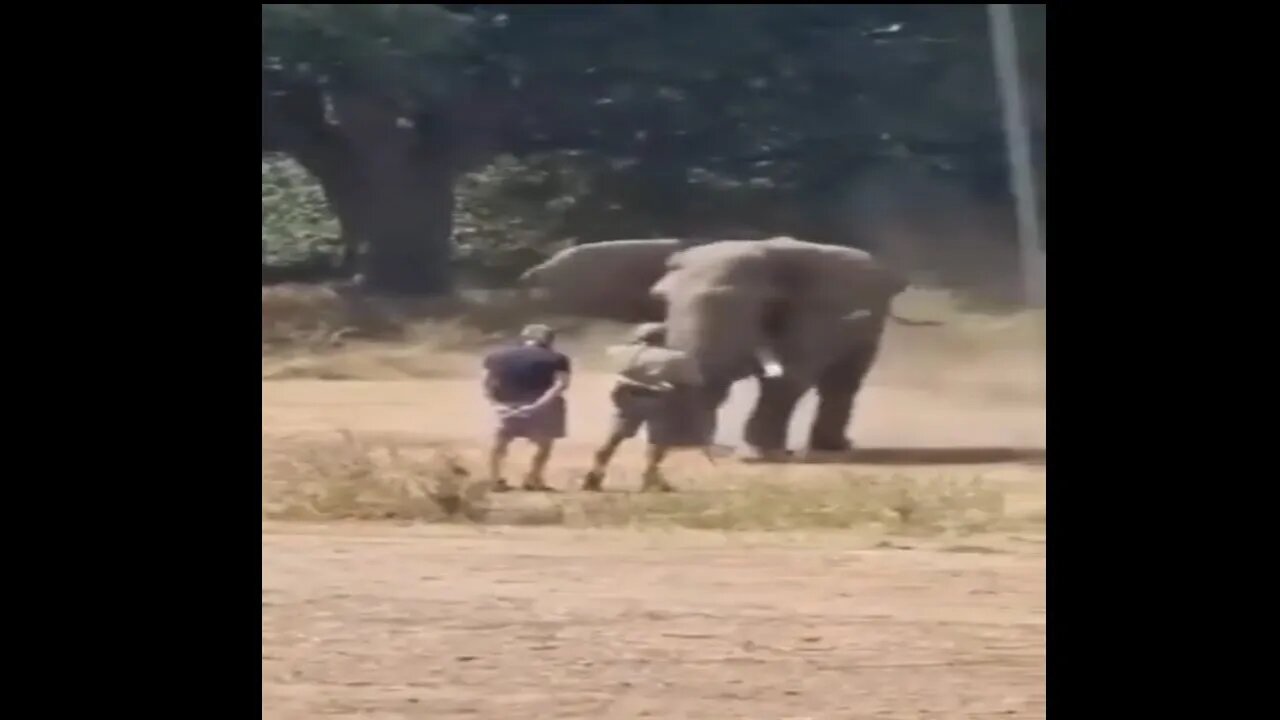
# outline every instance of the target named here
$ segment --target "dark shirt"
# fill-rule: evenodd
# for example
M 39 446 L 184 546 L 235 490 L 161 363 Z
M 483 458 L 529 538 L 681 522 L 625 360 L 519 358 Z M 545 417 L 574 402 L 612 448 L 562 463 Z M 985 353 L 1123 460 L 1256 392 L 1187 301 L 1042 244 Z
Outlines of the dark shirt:
M 494 385 L 493 394 L 497 401 L 505 403 L 528 403 L 536 400 L 554 385 L 556 373 L 570 373 L 570 362 L 568 357 L 551 349 L 535 345 L 522 345 L 493 351 L 484 359 L 484 367 L 488 372 Z

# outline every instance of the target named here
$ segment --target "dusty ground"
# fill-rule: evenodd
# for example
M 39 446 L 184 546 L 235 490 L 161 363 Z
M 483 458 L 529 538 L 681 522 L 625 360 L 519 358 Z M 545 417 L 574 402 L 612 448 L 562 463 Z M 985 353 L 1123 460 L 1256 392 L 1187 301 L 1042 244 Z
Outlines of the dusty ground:
M 266 718 L 356 717 L 361 718 L 921 718 L 1044 717 L 1045 707 L 1044 467 L 1009 452 L 1044 449 L 1043 370 L 1021 360 L 895 364 L 893 347 L 860 401 L 855 437 L 870 453 L 860 472 L 928 477 L 991 478 L 1010 499 L 1009 511 L 1039 519 L 980 536 L 920 539 L 864 531 L 775 533 L 440 526 L 397 527 L 384 524 L 263 522 L 263 711 Z M 263 383 L 263 443 L 334 435 L 339 428 L 403 444 L 446 442 L 477 464 L 488 423 L 473 378 L 429 381 L 369 382 L 280 381 Z M 582 374 L 570 393 L 571 435 L 553 459 L 552 484 L 571 486 L 607 420 L 606 376 Z M 733 492 L 710 478 L 706 458 L 690 453 L 673 459 L 672 475 L 688 492 Z M 743 482 L 786 483 L 836 471 L 823 465 L 743 468 Z M 613 484 L 616 492 L 630 491 L 641 448 L 626 446 Z M 740 413 L 753 389 L 742 387 L 727 414 Z M 528 458 L 523 448 L 510 461 L 518 467 Z
M 860 549 L 847 538 L 707 538 L 700 535 L 549 529 L 373 529 L 274 525 L 263 528 L 263 706 L 265 718 L 357 717 L 362 718 L 922 718 L 1045 717 L 1044 546 L 1033 539 L 977 554 L 972 548 Z

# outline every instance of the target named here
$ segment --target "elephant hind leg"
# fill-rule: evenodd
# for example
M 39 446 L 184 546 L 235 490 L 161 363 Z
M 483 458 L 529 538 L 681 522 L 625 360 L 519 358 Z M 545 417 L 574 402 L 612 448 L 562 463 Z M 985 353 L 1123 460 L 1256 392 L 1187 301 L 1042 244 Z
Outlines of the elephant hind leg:
M 732 383 L 719 379 L 709 380 L 700 388 L 699 395 L 700 406 L 697 411 L 701 414 L 697 421 L 704 424 L 700 429 L 701 434 L 705 436 L 707 442 L 714 443 L 717 430 L 718 418 L 718 411 L 728 397 Z
M 878 347 L 873 345 L 850 354 L 824 371 L 817 384 L 818 406 L 810 434 L 809 447 L 814 450 L 840 452 L 852 449 L 852 443 L 845 434 L 851 421 L 854 402 L 859 391 L 876 358 Z

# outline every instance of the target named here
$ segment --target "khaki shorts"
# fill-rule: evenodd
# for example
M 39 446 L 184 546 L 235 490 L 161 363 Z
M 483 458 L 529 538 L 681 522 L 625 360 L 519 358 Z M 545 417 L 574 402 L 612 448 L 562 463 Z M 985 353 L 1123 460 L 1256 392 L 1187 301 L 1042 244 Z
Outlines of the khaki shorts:
M 567 410 L 564 397 L 559 397 L 531 413 L 513 416 L 498 416 L 497 435 L 506 438 L 523 438 L 536 441 L 557 439 L 566 436 Z M 520 405 L 509 405 L 504 408 L 514 408 Z
M 635 437 L 642 425 L 646 427 L 649 444 L 669 447 L 698 446 L 705 444 L 695 425 L 696 419 L 692 402 L 695 398 L 692 391 L 679 389 L 665 393 L 651 391 L 627 385 L 618 385 L 612 393 L 615 411 L 611 433 L 613 437 L 626 438 Z

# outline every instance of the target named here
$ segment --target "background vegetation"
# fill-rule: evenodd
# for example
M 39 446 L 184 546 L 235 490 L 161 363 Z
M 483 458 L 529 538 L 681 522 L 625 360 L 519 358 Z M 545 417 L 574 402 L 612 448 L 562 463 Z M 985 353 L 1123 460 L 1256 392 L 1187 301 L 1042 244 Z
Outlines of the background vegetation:
M 433 295 L 464 285 L 500 286 L 533 262 L 568 244 L 630 237 L 791 235 L 877 250 L 927 281 L 958 287 L 999 286 L 1013 263 L 1013 223 L 985 5 L 412 5 L 269 4 L 263 6 L 263 282 L 361 277 L 378 294 Z M 1038 162 L 1043 178 L 1045 6 L 1016 5 Z

